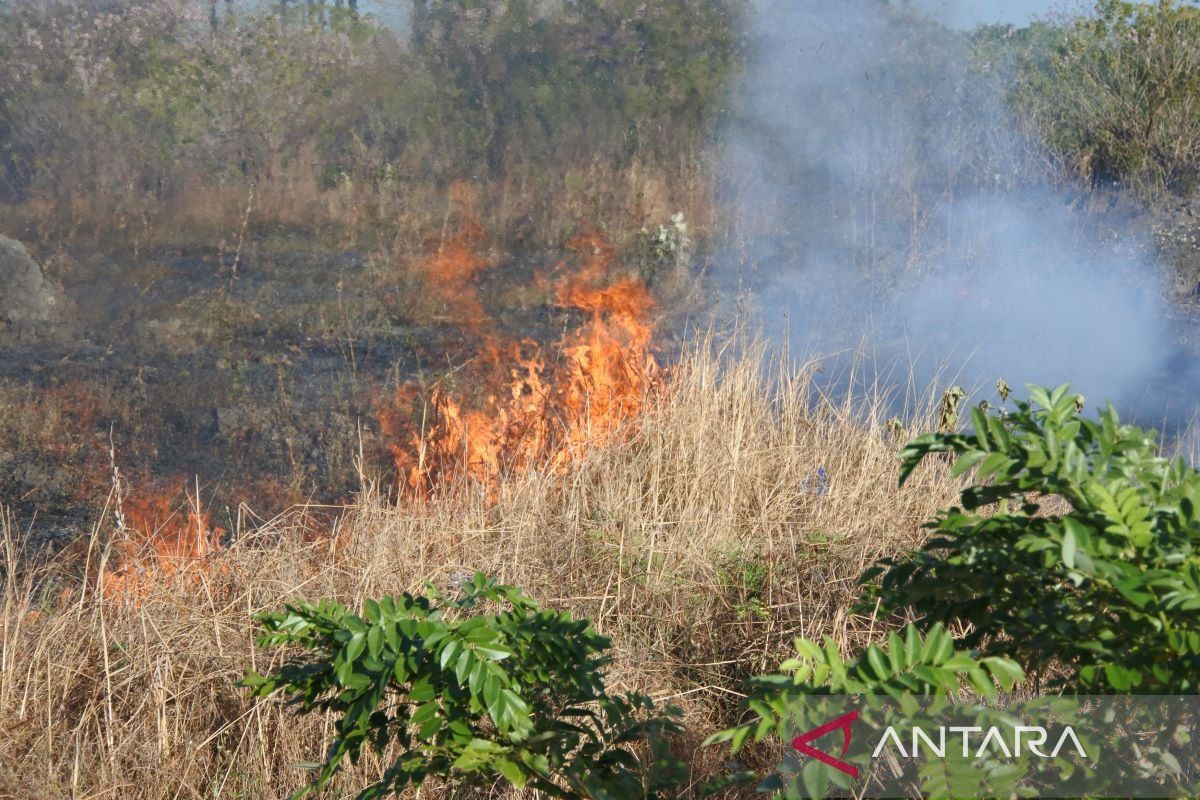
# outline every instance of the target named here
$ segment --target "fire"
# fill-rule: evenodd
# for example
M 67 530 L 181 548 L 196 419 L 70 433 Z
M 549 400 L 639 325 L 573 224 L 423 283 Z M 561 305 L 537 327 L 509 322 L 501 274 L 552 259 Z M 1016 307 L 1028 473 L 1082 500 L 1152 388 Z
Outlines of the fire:
M 100 575 L 100 584 L 106 596 L 142 600 L 156 582 L 187 574 L 197 577 L 207 571 L 209 557 L 219 551 L 223 531 L 212 526 L 209 512 L 201 507 L 199 496 L 191 496 L 180 482 L 167 490 L 151 490 L 125 498 L 120 505 L 126 522 L 116 533 L 107 565 Z M 185 504 L 180 503 L 181 493 L 187 499 Z
M 661 387 L 661 370 L 650 350 L 653 329 L 646 321 L 654 306 L 645 284 L 636 278 L 624 277 L 605 287 L 596 287 L 609 270 L 614 258 L 611 248 L 595 233 L 575 238 L 572 247 L 592 254 L 580 274 L 561 283 L 557 292 L 558 305 L 587 311 L 590 316 L 588 324 L 563 351 L 569 374 L 562 392 L 562 402 L 572 423 L 567 428 L 569 453 L 592 437 L 609 435 L 626 420 L 640 413 L 648 393 Z
M 430 255 L 418 265 L 418 270 L 423 276 L 428 287 L 456 318 L 475 329 L 486 317 L 478 298 L 474 283 L 479 273 L 491 266 L 490 262 L 478 253 L 486 233 L 478 221 L 477 194 L 464 182 L 455 182 L 450 189 L 450 205 L 446 218 L 448 224 L 452 217 L 458 217 L 458 229 L 452 234 L 444 234 L 437 240 Z
M 584 312 L 588 319 L 550 350 L 531 340 L 505 341 L 489 338 L 468 370 L 466 384 L 481 388 L 474 394 L 455 395 L 447 385 L 436 385 L 427 396 L 416 386 L 404 386 L 378 417 L 399 473 L 407 489 L 418 496 L 447 481 L 466 476 L 493 487 L 500 475 L 540 467 L 560 469 L 594 445 L 614 435 L 627 421 L 639 415 L 650 397 L 663 388 L 663 372 L 651 351 L 653 300 L 643 282 L 631 277 L 612 278 L 615 250 L 597 233 L 579 234 L 569 245 L 582 257 L 582 267 L 558 280 L 552 287 L 557 306 Z

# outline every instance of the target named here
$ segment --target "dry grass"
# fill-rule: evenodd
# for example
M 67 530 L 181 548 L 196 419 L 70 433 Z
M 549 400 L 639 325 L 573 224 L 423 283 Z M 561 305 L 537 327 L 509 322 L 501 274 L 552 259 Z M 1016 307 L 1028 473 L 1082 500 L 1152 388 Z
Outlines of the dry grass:
M 321 182 L 315 155 L 311 154 L 275 167 L 259 180 L 215 181 L 204 175 L 187 175 L 173 196 L 133 192 L 115 195 L 78 192 L 32 197 L 19 203 L 0 202 L 0 211 L 8 221 L 5 231 L 34 247 L 53 248 L 81 242 L 111 250 L 132 249 L 135 253 L 184 244 L 206 245 L 216 242 L 232 253 L 240 237 L 251 240 L 282 231 L 301 231 L 339 246 L 369 248 L 385 245 L 407 249 L 443 226 L 446 210 L 445 181 L 415 179 L 382 183 L 343 177 L 330 186 Z M 516 164 L 501 177 L 471 179 L 480 196 L 480 221 L 488 231 L 505 231 L 524 246 L 559 247 L 586 221 L 588 226 L 605 230 L 619 246 L 627 246 L 643 227 L 665 224 L 676 211 L 684 214 L 694 234 L 710 234 L 717 224 L 713 172 L 717 164 L 710 151 L 688 151 L 662 163 L 648 164 L 639 160 L 620 168 L 598 159 L 552 169 L 539 169 L 536 165 Z
M 191 578 L 161 583 L 141 604 L 98 596 L 49 566 L 32 567 L 10 522 L 4 529 L 3 639 L 0 654 L 0 797 L 227 798 L 284 796 L 305 778 L 295 765 L 320 758 L 330 721 L 298 718 L 275 703 L 253 703 L 234 685 L 248 667 L 263 669 L 270 654 L 254 651 L 250 615 L 294 597 L 335 596 L 350 603 L 478 569 L 523 587 L 547 604 L 590 617 L 615 642 L 616 662 L 609 679 L 684 706 L 694 740 L 733 720 L 741 678 L 781 661 L 792 636 L 831 636 L 848 648 L 879 634 L 882 622 L 850 614 L 854 578 L 870 560 L 919 540 L 921 521 L 953 499 L 957 486 L 943 470 L 923 469 L 903 491 L 896 488 L 895 448 L 879 419 L 879 398 L 821 401 L 806 374 L 769 367 L 756 355 L 726 358 L 698 352 L 674 371 L 671 394 L 655 403 L 625 441 L 595 449 L 566 475 L 527 475 L 504 482 L 495 500 L 467 485 L 418 507 L 389 504 L 371 486 L 334 532 L 313 532 L 302 511 L 247 531 Z M 342 796 L 381 767 L 366 759 L 330 796 Z M 697 780 L 720 759 L 713 752 L 692 759 Z M 92 560 L 105 557 L 100 535 L 87 553 Z M 814 475 L 821 466 L 831 478 L 820 494 Z

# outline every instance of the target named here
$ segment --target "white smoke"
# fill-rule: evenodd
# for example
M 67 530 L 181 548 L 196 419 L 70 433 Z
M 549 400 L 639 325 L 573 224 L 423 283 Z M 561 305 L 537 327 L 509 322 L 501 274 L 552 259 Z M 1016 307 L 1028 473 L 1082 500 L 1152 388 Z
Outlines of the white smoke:
M 1080 0 L 1070 3 L 1060 0 L 910 0 L 913 7 L 954 28 L 968 30 L 978 25 L 999 24 L 1026 24 L 1031 18 L 1072 5 L 1081 5 Z
M 915 376 L 918 383 L 949 374 L 965 385 L 985 386 L 1002 377 L 1011 385 L 1068 383 L 1094 401 L 1111 400 L 1123 408 L 1142 407 L 1153 383 L 1166 373 L 1173 352 L 1160 269 L 1129 217 L 1106 218 L 1071 209 L 1066 198 L 1034 179 L 1036 154 L 1008 121 L 1002 81 L 970 61 L 966 36 L 876 0 L 761 0 L 756 5 L 751 62 L 739 93 L 737 120 L 727 144 L 727 201 L 737 229 L 721 260 L 720 279 L 750 289 L 765 328 L 789 341 L 792 351 L 826 353 L 866 346 L 874 363 Z

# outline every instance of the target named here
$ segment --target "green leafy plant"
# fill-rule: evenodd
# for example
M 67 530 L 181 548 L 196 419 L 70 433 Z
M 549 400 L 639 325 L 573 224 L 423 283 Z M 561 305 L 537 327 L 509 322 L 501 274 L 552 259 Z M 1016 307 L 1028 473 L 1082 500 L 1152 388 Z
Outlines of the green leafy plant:
M 1017 402 L 1014 412 L 986 414 L 973 408 L 970 433 L 933 433 L 913 440 L 902 452 L 901 484 L 929 455 L 950 454 L 955 475 L 974 474 L 975 481 L 961 492 L 961 506 L 946 510 L 927 525 L 936 533 L 918 552 L 885 560 L 864 576 L 864 581 L 882 580 L 875 597 L 884 612 L 916 612 L 924 624 L 951 623 L 966 627 L 960 642 L 990 654 L 1013 657 L 1034 673 L 1057 667 L 1056 685 L 1094 692 L 1191 693 L 1196 691 L 1200 660 L 1200 475 L 1180 458 L 1163 458 L 1154 433 L 1121 423 L 1111 405 L 1092 420 L 1080 416 L 1081 399 L 1064 385 L 1052 390 L 1029 386 L 1031 402 Z
M 815 747 L 860 770 L 853 776 L 819 759 L 785 750 L 775 769 L 764 776 L 753 770 L 738 770 L 713 782 L 712 789 L 757 780 L 759 790 L 781 798 L 840 796 L 892 795 L 900 787 L 919 787 L 922 797 L 1038 796 L 1040 789 L 1067 796 L 1128 796 L 1127 792 L 1149 796 L 1195 796 L 1195 787 L 1188 783 L 1194 759 L 1183 769 L 1173 753 L 1187 740 L 1188 716 L 1177 703 L 1112 703 L 1104 713 L 1086 712 L 1077 698 L 1062 696 L 996 703 L 1001 692 L 1009 693 L 1026 680 L 1023 668 L 1009 657 L 979 655 L 956 645 L 947 627 L 937 622 L 923 635 L 914 624 L 890 633 L 886 646 L 872 646 L 846 661 L 828 637 L 822 646 L 804 638 L 795 640 L 796 655 L 783 663 L 778 673 L 757 676 L 748 683 L 745 722 L 711 736 L 705 744 L 728 743 L 736 756 L 751 743 L 772 739 L 788 743 L 797 733 L 821 734 L 800 742 L 834 737 Z M 1104 753 L 1104 759 L 1085 761 L 1006 751 L 944 747 L 935 757 L 914 747 L 899 761 L 875 757 L 890 729 L 897 745 L 913 728 L 1010 731 L 1033 718 L 1071 727 L 1083 753 Z M 855 727 L 854 746 L 848 734 L 839 758 L 836 724 L 849 709 L 854 715 L 843 724 Z M 1145 730 L 1158 728 L 1161 734 L 1146 738 Z
M 720 554 L 717 563 L 717 574 L 722 589 L 729 595 L 736 618 L 740 621 L 754 620 L 759 621 L 770 619 L 770 610 L 764 599 L 764 590 L 767 579 L 767 566 L 758 553 L 733 550 Z
M 886 647 L 871 646 L 855 658 L 844 660 L 834 642 L 827 637 L 823 646 L 802 637 L 795 640 L 796 655 L 781 664 L 779 672 L 756 676 L 749 681 L 746 702 L 748 721 L 717 733 L 707 739 L 705 746 L 728 742 L 735 756 L 749 743 L 773 739 L 788 741 L 798 729 L 797 719 L 814 696 L 844 695 L 883 696 L 898 698 L 945 697 L 969 689 L 983 697 L 994 698 L 998 687 L 1006 692 L 1025 678 L 1020 666 L 1011 660 L 997 656 L 978 658 L 968 650 L 956 649 L 953 638 L 943 626 L 935 625 L 924 635 L 911 623 L 902 633 L 892 631 Z M 822 796 L 830 783 L 847 789 L 850 785 L 845 777 L 816 761 L 809 761 L 797 775 L 779 769 L 764 777 L 752 771 L 734 772 L 721 783 L 760 780 L 758 790 L 775 792 L 780 797 Z M 944 781 L 945 776 L 930 771 L 929 781 Z M 873 727 L 887 727 L 887 719 L 876 720 Z
M 846 662 L 829 640 L 823 648 L 804 639 L 796 640 L 797 657 L 783 663 L 780 673 L 753 678 L 747 698 L 748 721 L 710 737 L 709 744 L 729 742 L 735 754 L 748 743 L 797 731 L 796 718 L 815 697 L 831 695 L 879 696 L 900 699 L 907 715 L 915 697 L 952 697 L 966 690 L 986 699 L 1023 681 L 1027 670 L 1040 679 L 1050 674 L 1057 689 L 1097 693 L 1193 694 L 1200 668 L 1200 561 L 1200 474 L 1179 458 L 1163 458 L 1155 433 L 1121 423 L 1111 405 L 1091 420 L 1082 416 L 1084 400 L 1064 385 L 1052 390 L 1030 385 L 1030 401 L 1016 401 L 1012 410 L 972 406 L 969 432 L 938 432 L 915 438 L 901 452 L 901 485 L 931 455 L 952 460 L 951 474 L 974 478 L 960 493 L 961 505 L 945 510 L 926 525 L 935 533 L 920 550 L 882 561 L 863 575 L 866 610 L 918 616 L 902 635 L 893 631 L 886 648 L 873 646 Z M 955 764 L 940 760 L 921 764 L 916 778 L 924 790 L 960 796 L 965 786 L 1010 787 L 1044 778 L 1047 765 Z M 809 759 L 797 773 L 778 768 L 760 787 L 791 795 L 822 795 L 830 785 L 848 787 L 845 776 Z M 1104 776 L 1085 768 L 1078 778 L 1123 780 L 1130 777 L 1110 764 Z M 1149 777 L 1169 783 L 1175 779 L 1170 753 L 1163 754 L 1164 772 Z M 921 707 L 921 713 L 945 710 L 944 701 Z M 872 722 L 877 729 L 888 720 L 885 713 Z M 994 710 L 967 711 L 989 717 Z M 999 384 L 1004 403 L 1008 386 Z
M 461 586 L 461 597 L 452 600 L 432 588 L 422 598 L 408 594 L 367 601 L 361 617 L 332 601 L 302 602 L 256 617 L 266 630 L 258 642 L 263 647 L 294 646 L 303 651 L 267 676 L 251 672 L 244 683 L 260 698 L 281 690 L 303 712 L 337 713 L 336 734 L 314 783 L 295 796 L 326 785 L 337 774 L 347 756 L 355 763 L 366 745 L 381 754 L 392 744 L 401 752 L 379 781 L 358 793 L 360 799 L 380 797 L 436 775 L 451 779 L 459 786 L 490 784 L 499 778 L 558 798 L 651 798 L 675 781 L 678 763 L 667 751 L 667 737 L 680 731 L 675 708 L 657 714 L 650 699 L 640 694 L 609 695 L 602 679 L 610 641 L 591 630 L 588 622 L 542 608 L 515 587 L 500 585 L 478 574 Z

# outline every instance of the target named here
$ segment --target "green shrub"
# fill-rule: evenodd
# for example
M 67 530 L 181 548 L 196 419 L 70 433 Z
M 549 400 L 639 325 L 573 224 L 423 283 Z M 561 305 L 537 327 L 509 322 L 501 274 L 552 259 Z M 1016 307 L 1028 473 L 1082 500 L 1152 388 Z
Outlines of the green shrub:
M 753 770 L 736 771 L 715 781 L 713 787 L 759 780 L 759 791 L 773 791 L 777 798 L 852 796 L 892 796 L 897 787 L 918 787 L 923 797 L 1122 796 L 1195 796 L 1194 760 L 1184 745 L 1194 721 L 1183 704 L 1140 698 L 1109 704 L 1100 712 L 1072 697 L 1050 697 L 995 703 L 999 691 L 1009 692 L 1025 680 L 1023 669 L 1009 658 L 978 655 L 957 647 L 947 628 L 938 622 L 923 636 L 914 624 L 890 635 L 886 647 L 872 646 L 856 657 L 845 661 L 829 639 L 822 648 L 804 638 L 796 641 L 797 656 L 781 664 L 780 673 L 758 676 L 749 683 L 746 722 L 710 737 L 706 744 L 729 742 L 735 756 L 749 743 L 771 738 L 787 742 L 799 733 L 818 734 L 809 743 L 833 735 L 814 747 L 838 758 L 836 732 L 820 730 L 852 710 L 856 747 L 846 738 L 840 760 L 866 774 L 852 776 L 810 756 L 784 757 L 776 770 L 765 776 Z M 1071 726 L 1081 750 L 1104 757 L 1081 763 L 1002 750 L 946 750 L 937 757 L 918 756 L 915 746 L 909 758 L 893 762 L 876 758 L 870 743 L 884 741 L 885 730 L 954 726 L 950 730 L 1009 730 L 1027 716 Z
M 1200 475 L 1180 458 L 1162 458 L 1155 433 L 1122 424 L 1111 405 L 1092 420 L 1081 416 L 1082 399 L 1063 386 L 1052 391 L 1030 386 L 1031 402 L 1018 402 L 1012 413 L 972 411 L 972 433 L 929 434 L 915 439 L 901 452 L 903 483 L 921 461 L 935 454 L 951 454 L 956 476 L 975 470 L 975 482 L 961 492 L 962 507 L 948 509 L 927 525 L 935 534 L 919 552 L 886 560 L 863 577 L 867 581 L 882 576 L 877 598 L 884 612 L 916 612 L 926 625 L 942 622 L 968 626 L 960 642 L 990 654 L 1011 656 L 1037 674 L 1056 667 L 1055 684 L 1091 692 L 1193 693 L 1197 688 L 1200 658 Z
M 1179 458 L 1163 458 L 1155 433 L 1121 423 L 1111 405 L 1091 420 L 1082 416 L 1083 398 L 1064 385 L 1052 390 L 1029 386 L 1031 400 L 990 414 L 974 406 L 969 433 L 933 433 L 913 439 L 901 452 L 901 485 L 925 459 L 953 458 L 952 475 L 975 478 L 960 494 L 962 506 L 944 510 L 926 526 L 935 533 L 919 551 L 883 560 L 861 577 L 867 591 L 861 611 L 919 617 L 902 635 L 893 631 L 886 648 L 874 647 L 845 662 L 831 640 L 823 647 L 799 638 L 796 657 L 782 664 L 782 672 L 752 679 L 747 698 L 749 721 L 710 737 L 709 743 L 730 742 L 735 755 L 749 741 L 791 735 L 804 698 L 816 695 L 951 696 L 966 688 L 985 699 L 1014 686 L 1029 673 L 1055 690 L 1085 694 L 1193 694 L 1200 668 L 1200 474 Z M 812 761 L 797 774 L 777 771 L 762 787 L 815 796 L 843 778 Z M 981 773 L 933 762 L 921 766 L 920 786 L 933 790 L 974 785 Z M 1167 771 L 1140 777 L 1173 785 L 1178 765 L 1167 752 L 1159 759 Z M 1121 770 L 1109 765 L 1105 777 L 1084 770 L 1089 778 L 1128 779 L 1137 769 Z M 988 779 L 1017 780 L 1023 773 L 1010 765 Z M 1141 756 L 1131 752 L 1128 765 L 1141 764 Z M 759 776 L 738 772 L 730 780 Z
M 673 708 L 657 715 L 649 698 L 633 693 L 612 697 L 605 688 L 603 674 L 610 642 L 567 614 L 545 610 L 514 587 L 498 585 L 478 573 L 462 586 L 462 597 L 452 600 L 431 589 L 426 597 L 404 595 L 367 601 L 361 618 L 335 602 L 301 603 L 257 617 L 266 630 L 259 642 L 262 647 L 295 646 L 303 651 L 268 676 L 252 673 L 245 682 L 261 698 L 281 689 L 302 712 L 335 712 L 337 733 L 312 788 L 324 786 L 339 770 L 347 756 L 357 762 L 365 745 L 382 754 L 390 744 L 401 752 L 379 782 L 360 792 L 358 798 L 372 798 L 422 783 L 429 775 L 452 779 L 458 787 L 493 783 L 498 779 L 563 798 L 651 798 L 675 781 L 678 764 L 667 752 L 667 737 L 679 731 Z M 496 608 L 484 614 L 483 604 Z
M 1041 39 L 1050 46 L 1029 54 L 1013 97 L 1016 107 L 1063 166 L 1087 179 L 1127 184 L 1151 200 L 1169 192 L 1185 196 L 1197 188 L 1200 165 L 1200 9 L 1170 0 L 1138 3 L 1098 0 L 1093 13 Z
M 995 698 L 998 688 L 1007 691 L 1025 678 L 1020 667 L 1009 659 L 997 657 L 976 658 L 971 652 L 956 649 L 952 637 L 942 625 L 934 625 L 924 637 L 912 624 L 902 634 L 892 631 L 886 648 L 871 646 L 854 659 L 843 660 L 835 644 L 828 637 L 823 647 L 802 637 L 795 641 L 796 656 L 782 663 L 779 673 L 756 676 L 748 683 L 746 705 L 748 721 L 707 738 L 706 745 L 730 742 L 732 755 L 737 755 L 749 741 L 761 742 L 769 738 L 787 741 L 796 731 L 797 714 L 803 711 L 802 699 L 816 695 L 902 696 L 907 695 L 947 697 L 968 688 L 984 697 Z M 759 790 L 777 792 L 776 797 L 823 796 L 830 781 L 846 790 L 851 784 L 819 762 L 811 761 L 798 773 L 775 772 L 759 782 Z M 719 780 L 720 785 L 762 779 L 762 775 L 745 770 Z M 925 776 L 929 786 L 945 777 L 932 772 Z

